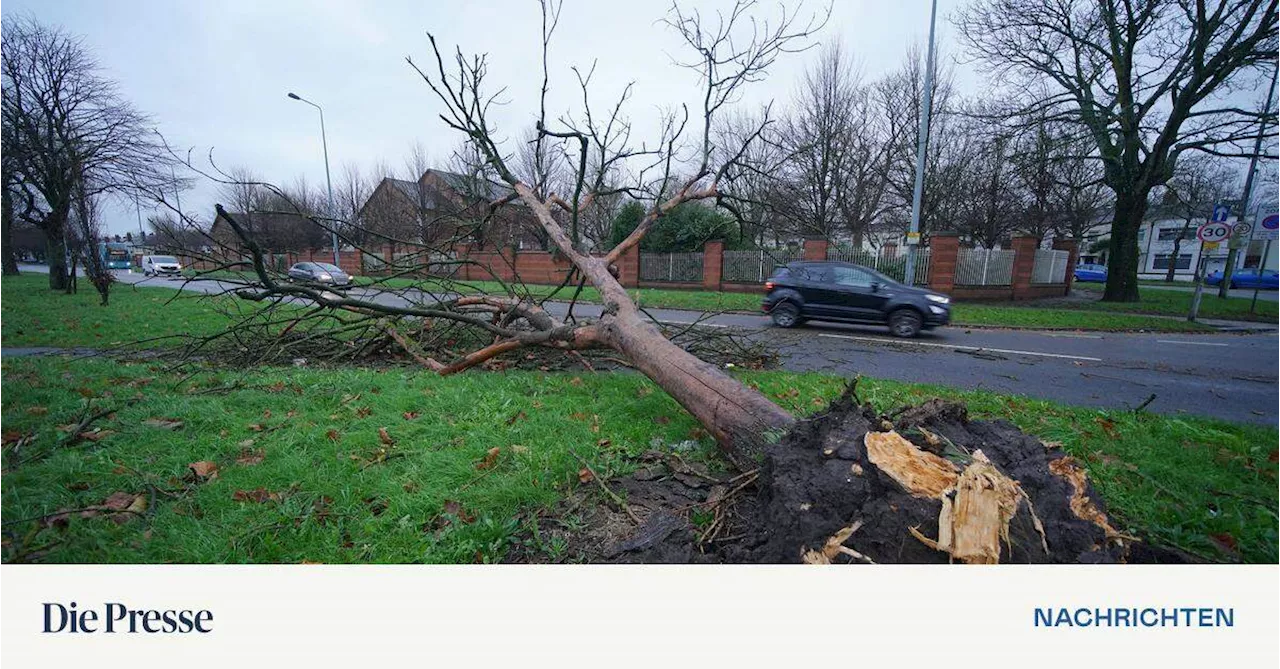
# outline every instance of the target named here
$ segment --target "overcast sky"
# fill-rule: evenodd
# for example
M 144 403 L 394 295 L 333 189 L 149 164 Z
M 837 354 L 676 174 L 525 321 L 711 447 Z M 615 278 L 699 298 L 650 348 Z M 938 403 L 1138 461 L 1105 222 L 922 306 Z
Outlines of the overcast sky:
M 539 89 L 539 12 L 536 0 L 491 0 L 473 3 L 392 0 L 363 3 L 339 0 L 212 2 L 137 1 L 5 0 L 2 14 L 25 13 L 83 36 L 107 73 L 135 106 L 152 116 L 169 142 L 205 154 L 212 147 L 219 166 L 244 166 L 273 183 L 287 184 L 302 175 L 313 185 L 325 184 L 318 118 L 314 109 L 285 96 L 292 90 L 324 107 L 332 169 L 337 176 L 344 163 L 355 163 L 368 172 L 379 158 L 399 168 L 413 142 L 422 141 L 433 163 L 445 166 L 460 137 L 438 121 L 439 105 L 403 58 L 424 62 L 430 53 L 425 34 L 431 30 L 442 45 L 490 55 L 490 82 L 508 87 L 508 104 L 496 118 L 502 132 L 518 136 L 531 126 Z M 601 102 L 615 97 L 629 80 L 637 82 L 629 113 L 639 129 L 648 126 L 660 107 L 695 101 L 695 76 L 672 65 L 672 57 L 683 54 L 671 30 L 657 23 L 670 5 L 660 0 L 601 1 L 567 0 L 552 49 L 552 112 L 576 110 L 577 87 L 570 66 L 588 67 L 598 60 L 592 95 Z M 839 38 L 859 62 L 867 78 L 874 78 L 900 65 L 910 44 L 926 43 L 929 0 L 836 0 L 830 22 L 819 37 L 825 41 Z M 749 90 L 743 106 L 792 95 L 797 78 L 812 54 L 783 56 L 766 80 Z M 184 210 L 208 220 L 216 197 L 207 184 L 183 195 Z M 134 208 L 110 206 L 105 221 L 112 234 L 138 230 Z M 939 0 L 939 43 L 949 50 L 951 29 L 945 18 L 960 0 Z M 758 8 L 764 14 L 776 13 L 777 3 L 767 0 Z M 701 1 L 703 11 L 726 4 Z M 812 0 L 805 4 L 814 11 L 823 8 Z

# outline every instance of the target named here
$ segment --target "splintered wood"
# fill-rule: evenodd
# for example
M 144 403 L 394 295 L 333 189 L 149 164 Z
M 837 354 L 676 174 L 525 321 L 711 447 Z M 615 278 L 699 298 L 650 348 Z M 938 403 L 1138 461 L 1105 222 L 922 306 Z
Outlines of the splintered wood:
M 869 460 L 913 495 L 921 497 L 939 498 L 946 489 L 953 487 L 958 479 L 958 469 L 949 461 L 920 449 L 893 430 L 886 432 L 867 432 L 864 441 Z
M 1050 473 L 1065 479 L 1072 484 L 1073 491 L 1069 504 L 1071 510 L 1078 517 L 1093 523 L 1103 529 L 1108 539 L 1128 539 L 1132 538 L 1119 532 L 1112 527 L 1106 514 L 1102 512 L 1086 494 L 1087 476 L 1074 458 L 1067 456 L 1053 460 L 1049 464 Z
M 1001 542 L 1008 544 L 1009 525 L 1024 494 L 1017 483 L 999 471 L 981 451 L 974 451 L 972 461 L 962 473 L 949 461 L 920 449 L 894 431 L 867 433 L 864 439 L 869 460 L 913 495 L 939 499 L 942 505 L 939 515 L 939 536 L 936 541 L 926 537 L 914 528 L 909 528 L 913 536 L 934 549 L 948 553 L 955 559 L 974 564 L 994 564 L 999 562 Z M 1037 530 L 1041 524 L 1035 519 Z

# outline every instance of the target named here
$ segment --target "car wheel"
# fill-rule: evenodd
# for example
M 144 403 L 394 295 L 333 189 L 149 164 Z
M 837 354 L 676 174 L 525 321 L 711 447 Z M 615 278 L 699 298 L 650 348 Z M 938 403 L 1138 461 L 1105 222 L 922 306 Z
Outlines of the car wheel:
M 889 321 L 889 329 L 894 336 L 904 338 L 911 338 L 917 336 L 923 325 L 923 320 L 919 313 L 912 309 L 905 308 L 897 310 L 890 314 Z
M 790 302 L 782 302 L 773 307 L 770 313 L 773 323 L 779 327 L 790 328 L 798 324 L 800 320 L 798 307 L 794 304 Z

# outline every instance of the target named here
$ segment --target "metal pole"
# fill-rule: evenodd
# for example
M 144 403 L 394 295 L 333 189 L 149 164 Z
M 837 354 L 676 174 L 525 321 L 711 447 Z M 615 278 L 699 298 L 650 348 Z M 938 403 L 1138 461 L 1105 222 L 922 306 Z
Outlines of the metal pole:
M 934 46 L 937 0 L 932 0 L 926 68 L 924 79 L 923 100 L 917 151 L 911 222 L 907 240 L 908 248 L 905 270 L 904 283 L 909 286 L 914 284 L 915 256 L 919 238 L 920 211 L 923 191 L 931 109 L 932 88 L 934 71 Z
M 322 107 L 315 103 L 290 92 L 287 97 L 304 102 L 316 108 L 319 112 L 322 136 L 322 144 L 325 166 L 327 190 L 328 216 L 333 217 L 334 213 L 332 187 L 330 173 L 329 159 L 327 151 L 327 138 Z M 339 256 L 339 241 L 336 228 L 331 228 L 331 234 L 334 265 L 340 267 Z
M 1195 290 L 1187 320 L 1193 322 L 1196 320 L 1203 293 L 1203 283 L 1204 265 L 1207 260 L 1207 256 L 1202 256 L 1196 270 L 1195 277 Z
M 1251 198 L 1256 167 L 1267 122 L 1266 116 L 1270 115 L 1271 106 L 1277 83 L 1277 78 L 1280 74 L 1280 65 L 1278 65 L 1271 81 L 1263 114 L 1264 118 L 1260 120 L 1260 126 L 1250 163 L 1242 200 L 1240 204 L 1240 216 L 1237 222 L 1243 222 L 1248 213 Z M 1231 244 L 1229 249 L 1227 263 L 1224 269 L 1222 282 L 1219 288 L 1219 297 L 1228 297 L 1230 282 L 1238 252 L 1235 244 Z
M 1255 283 L 1255 290 L 1252 297 L 1250 313 L 1255 313 L 1257 299 L 1262 281 L 1263 273 L 1265 269 L 1271 246 L 1271 240 L 1267 240 L 1264 249 L 1258 270 L 1257 279 Z M 1255 215 L 1255 222 L 1257 218 Z

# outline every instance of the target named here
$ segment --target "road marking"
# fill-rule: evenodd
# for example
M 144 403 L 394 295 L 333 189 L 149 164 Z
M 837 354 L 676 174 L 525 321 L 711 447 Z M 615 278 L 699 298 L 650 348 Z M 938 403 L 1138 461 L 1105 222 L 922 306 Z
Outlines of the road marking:
M 704 323 L 686 322 L 666 320 L 658 320 L 654 322 L 666 325 L 696 325 L 703 327 L 725 328 L 730 326 L 724 324 Z
M 1048 336 L 1055 337 L 1073 338 L 1090 339 L 1101 339 L 1104 338 L 1100 335 L 1074 334 L 1062 333 L 1052 333 Z
M 1210 342 L 1184 341 L 1178 340 L 1157 340 L 1157 343 L 1194 345 L 1212 346 L 1225 347 L 1229 344 Z
M 863 337 L 821 333 L 817 336 L 823 337 L 898 344 L 946 348 L 956 350 L 964 350 L 1032 356 L 1100 362 L 1100 358 L 1017 350 L 923 342 L 908 340 L 895 340 L 873 337 Z

